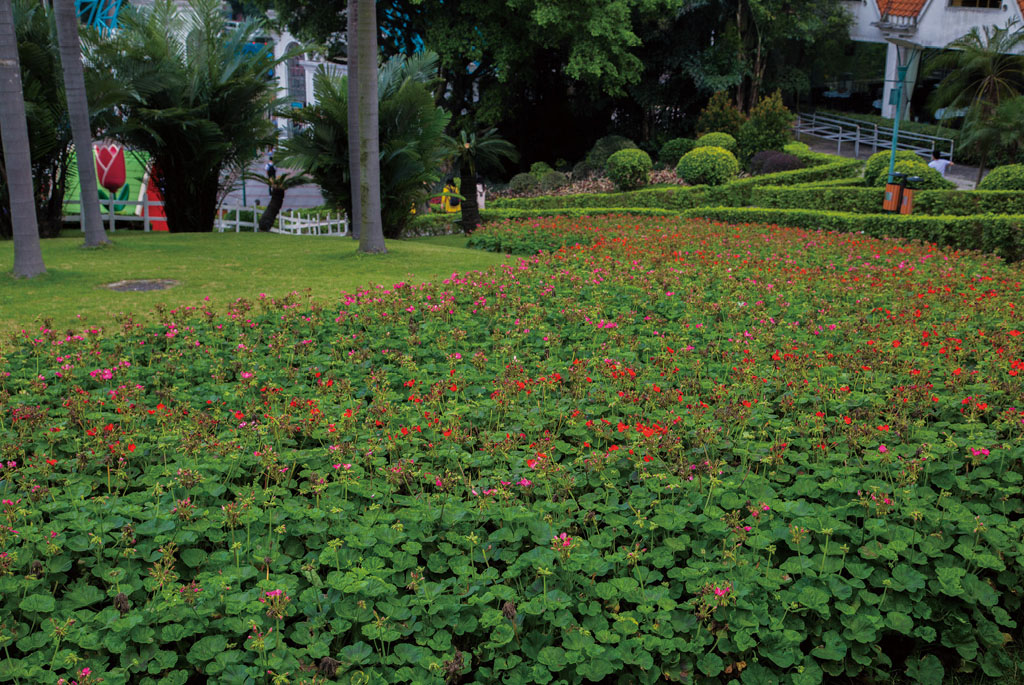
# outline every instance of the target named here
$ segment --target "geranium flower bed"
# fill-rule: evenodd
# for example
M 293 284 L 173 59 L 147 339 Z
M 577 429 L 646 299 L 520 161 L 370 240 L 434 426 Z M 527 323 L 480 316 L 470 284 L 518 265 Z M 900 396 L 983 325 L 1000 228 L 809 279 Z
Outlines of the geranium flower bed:
M 505 235 L 552 249 L 488 273 L 458 274 L 434 285 L 366 289 L 327 307 L 296 297 L 165 311 L 161 326 L 123 325 L 100 333 L 40 332 L 0 353 L 0 645 L 4 678 L 26 682 L 183 683 L 190 682 L 673 682 L 808 683 L 853 676 L 935 683 L 958 669 L 997 679 L 1016 667 L 1005 645 L 1020 637 L 1024 407 L 1020 269 L 991 258 L 849 235 L 622 216 L 597 219 L 541 219 L 482 228 L 477 241 Z

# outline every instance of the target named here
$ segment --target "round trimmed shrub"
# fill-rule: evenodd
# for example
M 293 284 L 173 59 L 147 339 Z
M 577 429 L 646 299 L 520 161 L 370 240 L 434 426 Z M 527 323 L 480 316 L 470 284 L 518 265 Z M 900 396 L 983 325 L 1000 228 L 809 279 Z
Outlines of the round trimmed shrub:
M 805 164 L 800 158 L 794 155 L 774 150 L 766 150 L 755 153 L 751 158 L 747 167 L 752 175 L 760 175 L 805 168 Z
M 864 179 L 870 185 L 877 185 L 879 175 L 883 175 L 887 176 L 891 151 L 881 151 L 870 156 L 865 164 L 864 173 Z M 896 162 L 905 161 L 922 162 L 922 157 L 912 151 L 904 150 L 897 150 L 896 155 Z M 883 177 L 882 184 L 887 180 Z
M 534 162 L 530 168 L 529 173 L 535 176 L 539 181 L 545 173 L 553 170 L 551 166 L 545 162 Z
M 939 172 L 918 159 L 897 161 L 894 168 L 895 172 L 919 177 L 923 180 L 911 184 L 915 189 L 934 190 L 954 189 L 956 185 L 942 177 Z M 878 176 L 874 182 L 874 186 L 883 186 L 887 183 L 888 169 L 887 166 Z
M 737 143 L 736 138 L 727 133 L 721 132 L 713 132 L 704 135 L 697 139 L 695 144 L 695 148 L 704 147 L 719 147 L 725 149 L 734 155 L 737 153 Z
M 625 149 L 616 152 L 609 156 L 606 165 L 606 171 L 608 176 L 618 189 L 626 191 L 633 190 L 647 185 L 649 172 L 653 165 L 650 156 L 641 149 Z
M 696 147 L 680 159 L 676 169 L 677 175 L 692 185 L 700 184 L 719 185 L 727 182 L 739 173 L 739 164 L 734 154 L 725 148 L 714 146 Z
M 977 187 L 981 190 L 1019 190 L 1024 191 L 1024 164 L 1011 164 L 993 168 L 989 173 L 981 182 Z
M 598 139 L 584 160 L 600 170 L 604 169 L 608 158 L 614 153 L 620 150 L 627 149 L 634 149 L 638 148 L 637 144 L 625 137 L 620 135 L 610 135 Z
M 583 160 L 574 165 L 571 172 L 573 179 L 578 180 L 585 180 L 601 173 L 602 167 L 591 164 L 588 160 Z
M 543 191 L 549 191 L 558 189 L 568 185 L 569 180 L 567 175 L 559 171 L 551 170 L 541 175 L 540 180 L 540 189 Z
M 678 164 L 681 157 L 691 150 L 695 147 L 695 140 L 688 138 L 676 138 L 670 140 L 663 145 L 659 151 L 658 158 L 661 165 L 669 168 L 673 168 Z
M 512 177 L 509 182 L 509 190 L 517 194 L 534 192 L 538 190 L 540 186 L 540 182 L 537 177 L 530 173 L 519 173 Z

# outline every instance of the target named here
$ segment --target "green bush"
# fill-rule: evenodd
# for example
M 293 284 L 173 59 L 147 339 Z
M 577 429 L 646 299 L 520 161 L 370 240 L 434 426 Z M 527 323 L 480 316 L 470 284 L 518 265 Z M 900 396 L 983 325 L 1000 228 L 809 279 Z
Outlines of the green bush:
M 553 170 L 553 168 L 545 162 L 534 162 L 531 166 L 528 172 L 539 180 L 543 177 L 544 174 Z
M 1007 260 L 1014 261 L 1024 258 L 1024 215 L 931 216 L 927 215 L 868 214 L 806 209 L 782 209 L 727 207 L 705 208 L 684 211 L 683 216 L 707 218 L 736 224 L 759 223 L 801 228 L 809 230 L 826 230 L 853 233 L 861 232 L 877 237 L 887 236 L 907 240 L 919 240 L 963 250 L 973 250 L 996 254 Z
M 688 183 L 692 184 L 722 185 L 737 175 L 740 167 L 736 157 L 728 150 L 722 147 L 714 146 L 704 146 L 696 148 L 683 156 L 676 168 L 676 173 Z
M 601 138 L 597 141 L 588 153 L 585 160 L 591 167 L 597 170 L 604 170 L 608 158 L 614 153 L 620 150 L 627 149 L 634 149 L 638 148 L 637 144 L 625 137 L 620 135 L 610 135 Z
M 571 172 L 573 178 L 577 180 L 590 178 L 603 172 L 603 165 L 595 165 L 584 159 L 573 166 Z
M 723 92 L 716 92 L 712 96 L 705 108 L 701 111 L 696 124 L 696 132 L 698 136 L 715 131 L 728 133 L 733 136 L 737 136 L 745 119 L 744 115 L 740 112 L 729 97 Z
M 564 187 L 569 183 L 568 176 L 562 172 L 551 170 L 540 176 L 540 190 L 545 191 L 549 191 Z
M 674 138 L 665 143 L 661 148 L 658 155 L 659 163 L 664 166 L 670 168 L 675 168 L 682 156 L 694 148 L 696 143 L 693 139 L 687 138 Z
M 787 153 L 798 157 L 802 157 L 812 152 L 811 148 L 805 143 L 798 141 L 792 141 L 783 146 L 782 150 Z
M 1024 191 L 1024 164 L 1011 164 L 994 168 L 981 182 L 977 187 L 981 190 L 1009 190 Z
M 734 155 L 737 153 L 737 143 L 736 138 L 729 134 L 724 132 L 712 132 L 704 135 L 697 139 L 693 148 L 708 147 L 719 147 L 725 149 Z
M 751 109 L 749 118 L 741 125 L 738 137 L 739 151 L 741 159 L 748 160 L 757 152 L 768 150 L 782 150 L 791 138 L 792 124 L 795 117 L 783 103 L 780 91 L 777 90 L 772 94 L 763 98 Z
M 644 151 L 637 149 L 626 149 L 613 153 L 606 162 L 606 170 L 608 176 L 619 190 L 634 190 L 648 184 L 648 173 L 653 167 L 650 156 Z
M 514 193 L 525 193 L 534 192 L 540 188 L 540 182 L 536 176 L 530 173 L 519 173 L 512 177 L 509 182 L 509 190 Z
M 922 180 L 914 182 L 912 186 L 917 189 L 929 189 L 933 190 L 952 189 L 956 187 L 954 183 L 942 177 L 941 173 L 930 167 L 922 161 L 902 160 L 895 163 L 894 172 L 920 178 Z M 886 169 L 875 179 L 874 186 L 883 186 L 887 183 L 888 169 Z
M 887 175 L 891 154 L 889 150 L 876 153 L 870 156 L 865 164 L 864 171 L 864 176 L 865 182 L 869 185 L 874 185 L 880 175 Z M 905 150 L 897 150 L 896 155 L 896 161 L 910 161 L 921 162 L 923 158 L 914 152 Z

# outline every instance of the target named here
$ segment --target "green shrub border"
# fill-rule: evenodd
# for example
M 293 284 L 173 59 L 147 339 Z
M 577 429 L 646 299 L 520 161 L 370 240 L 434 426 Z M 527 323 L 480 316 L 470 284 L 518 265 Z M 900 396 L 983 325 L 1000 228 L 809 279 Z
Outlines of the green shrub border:
M 853 233 L 862 232 L 872 236 L 924 241 L 963 250 L 993 253 L 1011 262 L 1024 258 L 1024 214 L 1007 215 L 981 214 L 968 216 L 926 215 L 863 214 L 848 212 L 798 209 L 715 207 L 694 209 L 682 213 L 685 217 L 709 219 L 737 224 L 749 223 L 774 225 L 813 230 L 824 230 Z
M 675 210 L 685 210 L 707 205 L 740 206 L 750 204 L 753 191 L 756 187 L 766 185 L 788 185 L 842 178 L 848 178 L 862 166 L 862 162 L 826 155 L 814 156 L 827 159 L 827 163 L 808 168 L 781 172 L 737 180 L 721 186 L 708 186 L 704 185 L 646 189 L 629 192 L 497 199 L 490 204 L 495 209 L 525 209 L 536 210 L 582 208 L 614 208 L 618 209 L 655 208 Z
M 835 187 L 822 184 L 818 186 L 758 187 L 752 192 L 750 205 L 764 208 L 799 209 L 818 206 L 828 206 L 832 211 L 865 213 L 880 213 L 885 191 L 880 188 L 856 187 Z M 983 191 L 919 190 L 914 195 L 914 214 L 960 216 L 968 216 L 986 214 L 1013 215 L 1024 215 L 1024 191 Z

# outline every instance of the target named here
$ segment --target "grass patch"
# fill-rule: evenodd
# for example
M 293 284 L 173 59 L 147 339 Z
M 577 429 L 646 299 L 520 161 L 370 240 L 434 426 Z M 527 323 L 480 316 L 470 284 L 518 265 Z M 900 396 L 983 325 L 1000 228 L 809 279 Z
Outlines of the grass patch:
M 455 271 L 483 270 L 505 261 L 505 257 L 466 248 L 467 237 L 459 235 L 401 241 L 387 241 L 387 255 L 370 257 L 357 254 L 357 242 L 347 238 L 301 237 L 247 233 L 203 234 L 149 234 L 126 232 L 112 235 L 113 246 L 99 250 L 82 250 L 82 238 L 76 234 L 41 243 L 48 274 L 32 280 L 13 280 L 9 275 L 13 267 L 13 242 L 0 242 L 0 272 L 5 283 L 0 290 L 0 332 L 10 332 L 49 320 L 59 328 L 110 324 L 120 312 L 146 313 L 159 303 L 174 306 L 197 303 L 207 298 L 217 303 L 266 293 L 278 297 L 294 290 L 309 289 L 316 299 L 332 299 L 371 284 L 415 283 L 443 278 Z M 173 279 L 181 283 L 169 290 L 145 292 L 112 292 L 104 284 L 127 279 Z

